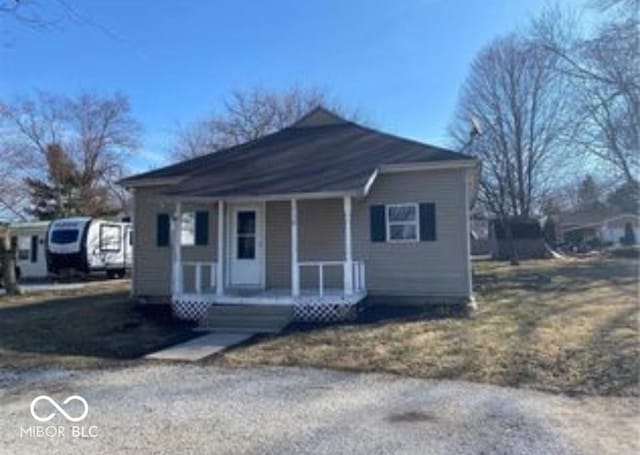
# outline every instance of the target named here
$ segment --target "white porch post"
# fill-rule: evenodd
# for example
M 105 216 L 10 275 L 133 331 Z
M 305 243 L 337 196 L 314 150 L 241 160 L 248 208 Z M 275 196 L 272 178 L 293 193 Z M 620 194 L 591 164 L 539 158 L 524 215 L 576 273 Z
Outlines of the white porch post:
M 298 261 L 298 224 L 297 203 L 297 199 L 292 199 L 291 202 L 291 282 L 292 296 L 296 297 L 300 295 L 300 283 Z
M 345 295 L 353 295 L 353 265 L 352 242 L 351 216 L 352 210 L 352 201 L 350 196 L 346 196 L 344 199 L 345 237 L 345 252 L 344 275 L 344 291 Z
M 181 203 L 177 201 L 175 208 L 172 226 L 173 236 L 171 244 L 172 245 L 173 273 L 173 288 L 174 294 L 182 294 L 182 278 L 181 273 L 182 269 L 181 258 L 181 236 L 182 220 Z
M 224 216 L 224 201 L 220 200 L 218 203 L 218 227 L 217 250 L 216 279 L 216 294 L 220 296 L 224 295 L 224 227 L 225 223 Z

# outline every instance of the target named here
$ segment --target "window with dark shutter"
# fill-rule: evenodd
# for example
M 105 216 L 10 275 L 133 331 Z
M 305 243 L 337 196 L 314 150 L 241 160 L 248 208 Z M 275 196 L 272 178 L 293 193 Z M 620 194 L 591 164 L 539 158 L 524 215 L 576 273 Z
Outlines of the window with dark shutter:
M 371 205 L 370 208 L 370 237 L 372 242 L 385 242 L 386 238 L 385 205 Z
M 168 214 L 157 214 L 157 247 L 165 247 L 169 245 L 170 231 L 170 218 Z
M 419 203 L 420 221 L 420 241 L 436 241 L 436 222 L 435 203 Z
M 209 220 L 209 213 L 205 211 L 197 211 L 195 217 L 195 245 L 208 245 Z

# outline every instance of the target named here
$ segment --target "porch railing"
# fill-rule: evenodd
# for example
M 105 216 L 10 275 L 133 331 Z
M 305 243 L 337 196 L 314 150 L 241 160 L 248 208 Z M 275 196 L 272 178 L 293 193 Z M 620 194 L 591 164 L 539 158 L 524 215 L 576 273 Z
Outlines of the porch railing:
M 182 261 L 179 270 L 180 274 L 178 293 L 181 294 L 185 292 L 189 293 L 192 292 L 198 294 L 202 293 L 206 278 L 204 277 L 208 277 L 208 288 L 213 290 L 216 286 L 216 271 L 217 263 L 215 262 L 203 261 Z M 193 290 L 189 289 L 187 279 L 190 275 L 187 273 L 193 269 Z
M 297 263 L 300 271 L 300 275 L 303 268 L 317 268 L 318 272 L 318 292 L 319 296 L 324 296 L 325 292 L 325 268 L 332 267 L 340 268 L 344 271 L 346 267 L 346 263 L 343 261 L 305 261 Z M 365 265 L 363 261 L 352 261 L 353 292 L 361 292 L 366 289 L 365 272 Z

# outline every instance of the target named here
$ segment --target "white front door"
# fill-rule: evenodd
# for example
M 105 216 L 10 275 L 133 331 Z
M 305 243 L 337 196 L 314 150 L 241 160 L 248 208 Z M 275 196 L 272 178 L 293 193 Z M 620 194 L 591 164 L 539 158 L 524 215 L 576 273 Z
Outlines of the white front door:
M 263 286 L 264 242 L 264 226 L 263 205 L 231 205 L 230 210 L 230 224 L 229 228 L 230 240 L 229 258 L 230 272 L 230 286 Z

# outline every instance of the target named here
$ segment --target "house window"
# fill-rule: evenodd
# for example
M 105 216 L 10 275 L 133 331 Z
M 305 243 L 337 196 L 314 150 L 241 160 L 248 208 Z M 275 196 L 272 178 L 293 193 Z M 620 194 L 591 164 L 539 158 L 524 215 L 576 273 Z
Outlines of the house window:
M 181 226 L 181 246 L 191 246 L 195 245 L 195 212 L 186 212 L 182 213 Z
M 395 204 L 386 206 L 387 213 L 386 219 L 387 223 L 386 227 L 387 241 L 407 242 L 418 241 L 419 226 L 418 205 L 413 203 Z

